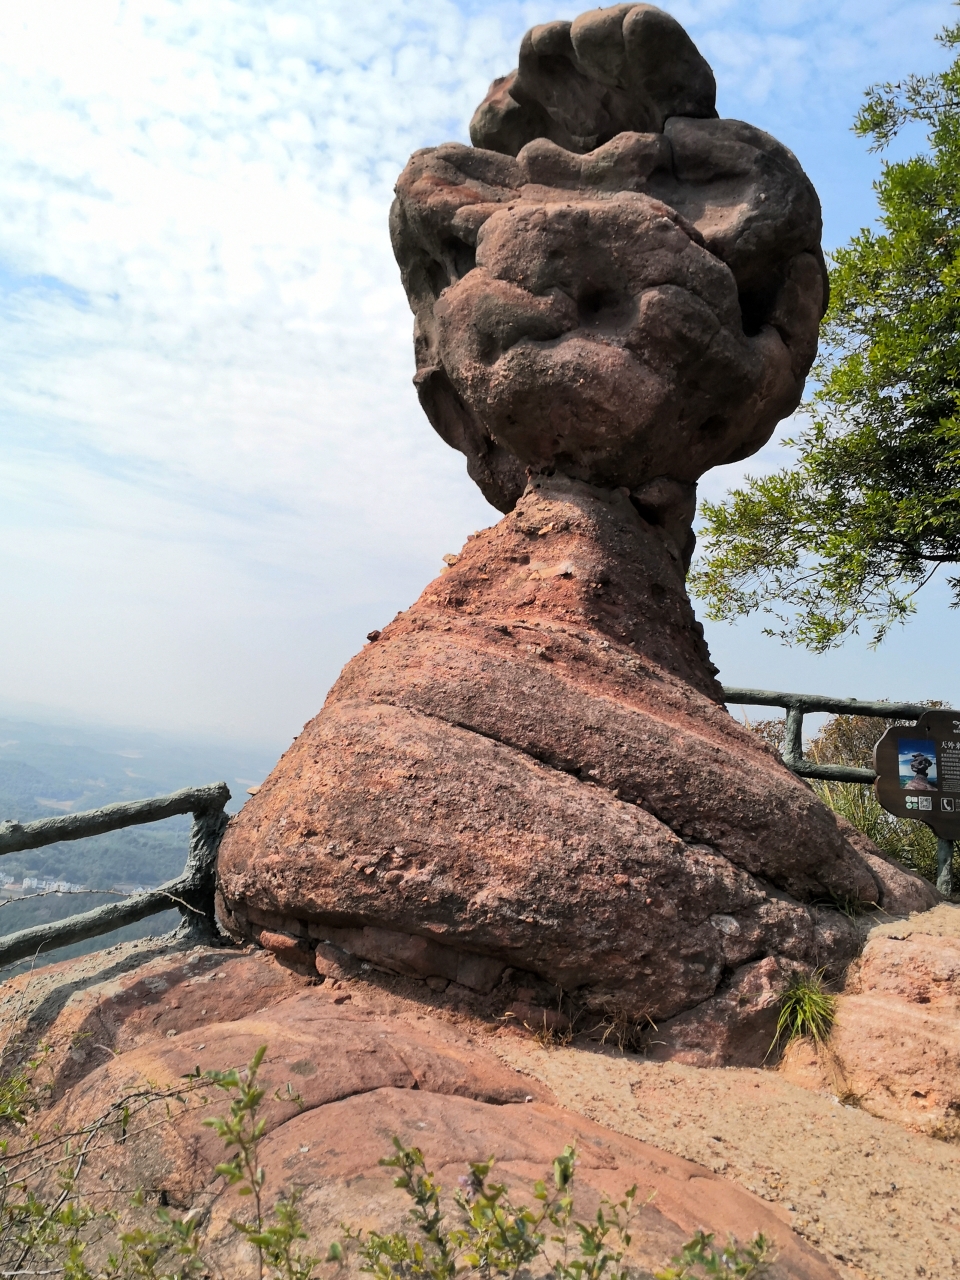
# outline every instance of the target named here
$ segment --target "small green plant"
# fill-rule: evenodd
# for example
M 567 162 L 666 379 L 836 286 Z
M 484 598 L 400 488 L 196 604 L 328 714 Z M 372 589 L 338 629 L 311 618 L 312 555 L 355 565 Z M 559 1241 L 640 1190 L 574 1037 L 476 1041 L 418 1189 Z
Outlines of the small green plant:
M 207 1266 L 200 1252 L 199 1216 L 191 1213 L 178 1218 L 162 1207 L 155 1211 L 156 1226 L 135 1228 L 119 1233 L 120 1252 L 108 1254 L 106 1266 L 97 1276 L 95 1280 L 191 1280 L 208 1274 Z M 131 1198 L 132 1207 L 143 1208 L 145 1201 L 142 1191 Z M 87 1272 L 79 1272 L 74 1280 L 87 1280 Z
M 629 1189 L 619 1203 L 604 1199 L 592 1224 L 575 1221 L 571 1189 L 576 1161 L 574 1148 L 568 1146 L 553 1162 L 553 1187 L 540 1180 L 533 1187 L 537 1208 L 514 1204 L 506 1185 L 489 1180 L 494 1161 L 471 1163 L 454 1200 L 462 1214 L 462 1226 L 447 1228 L 440 1200 L 441 1189 L 427 1168 L 421 1150 L 407 1147 L 394 1137 L 395 1154 L 379 1163 L 400 1170 L 393 1184 L 405 1190 L 415 1204 L 410 1213 L 427 1246 L 401 1232 L 388 1235 L 347 1231 L 347 1239 L 357 1242 L 361 1270 L 382 1280 L 421 1276 L 434 1280 L 450 1280 L 457 1274 L 513 1278 L 539 1258 L 550 1258 L 557 1280 L 597 1280 L 606 1273 L 610 1280 L 626 1280 L 628 1272 L 619 1266 L 632 1237 L 628 1229 L 635 1208 L 636 1186 Z
M 506 1186 L 490 1179 L 494 1160 L 471 1164 L 454 1199 L 462 1217 L 460 1226 L 447 1227 L 441 1203 L 441 1190 L 418 1148 L 407 1148 L 394 1137 L 395 1154 L 379 1163 L 399 1170 L 394 1183 L 413 1199 L 411 1215 L 421 1238 L 412 1241 L 406 1232 L 364 1234 L 346 1228 L 346 1243 L 357 1245 L 359 1270 L 380 1280 L 452 1280 L 456 1276 L 476 1276 L 480 1280 L 516 1280 L 520 1274 L 550 1274 L 557 1280 L 636 1280 L 646 1274 L 623 1264 L 631 1239 L 631 1223 L 638 1210 L 635 1185 L 616 1203 L 604 1196 L 592 1222 L 576 1219 L 572 1191 L 576 1162 L 575 1150 L 569 1146 L 553 1162 L 553 1187 L 540 1180 L 534 1186 L 535 1207 L 514 1203 Z M 744 1248 L 732 1240 L 720 1249 L 713 1247 L 713 1236 L 699 1232 L 665 1268 L 655 1273 L 656 1280 L 706 1280 L 710 1277 L 749 1279 L 762 1276 L 774 1253 L 770 1242 L 759 1234 Z M 333 1246 L 330 1257 L 343 1258 L 343 1246 Z
M 259 1083 L 259 1072 L 268 1047 L 262 1044 L 244 1071 L 208 1072 L 205 1078 L 232 1096 L 229 1115 L 209 1118 L 202 1123 L 213 1129 L 233 1153 L 230 1159 L 216 1166 L 216 1172 L 243 1197 L 250 1197 L 253 1203 L 253 1219 L 246 1222 L 233 1217 L 230 1224 L 256 1249 L 259 1280 L 263 1280 L 265 1266 L 275 1280 L 310 1280 L 321 1260 L 319 1256 L 299 1251 L 299 1243 L 308 1239 L 297 1208 L 300 1193 L 296 1190 L 280 1196 L 269 1215 L 265 1215 L 262 1195 L 266 1174 L 259 1160 L 260 1144 L 266 1130 L 266 1121 L 258 1114 L 266 1091 Z M 288 1091 L 289 1100 L 300 1100 Z
M 694 1280 L 698 1277 L 722 1277 L 726 1280 L 751 1280 L 762 1275 L 772 1260 L 773 1252 L 771 1242 L 761 1234 L 757 1234 L 751 1243 L 739 1248 L 733 1240 L 718 1250 L 713 1245 L 713 1235 L 700 1231 L 683 1249 L 680 1255 L 671 1259 L 671 1265 L 655 1273 L 655 1280 Z
M 782 997 L 775 1035 L 769 1053 L 780 1047 L 784 1047 L 797 1037 L 809 1036 L 818 1044 L 824 1043 L 830 1032 L 836 1012 L 836 996 L 827 991 L 824 984 L 824 974 L 822 970 L 811 974 L 795 973 Z
M 192 1087 L 165 1089 L 148 1087 L 120 1099 L 94 1120 L 73 1130 L 45 1134 L 31 1124 L 49 1096 L 49 1085 L 40 1072 L 50 1051 L 44 1046 L 26 1058 L 22 1046 L 6 1044 L 0 1060 L 0 1275 L 61 1274 L 69 1280 L 183 1280 L 203 1273 L 196 1241 L 196 1223 L 189 1214 L 181 1221 L 160 1209 L 155 1229 L 122 1232 L 118 1211 L 99 1209 L 81 1193 L 81 1178 L 91 1153 L 100 1139 L 112 1130 L 126 1136 L 132 1121 L 157 1101 L 169 1108 L 173 1102 L 184 1102 Z M 104 1255 L 92 1271 L 89 1259 L 91 1246 L 105 1246 L 108 1239 L 120 1247 Z M 175 1272 L 157 1270 L 161 1259 L 177 1261 Z M 143 1197 L 134 1197 L 134 1207 L 143 1205 Z
M 73 1132 L 42 1138 L 25 1127 L 43 1099 L 35 1078 L 45 1054 L 0 1075 L 0 1129 L 5 1130 L 0 1146 L 0 1274 L 62 1274 L 69 1280 L 185 1280 L 213 1274 L 201 1251 L 200 1216 L 193 1211 L 178 1217 L 162 1206 L 131 1229 L 123 1228 L 118 1210 L 97 1210 L 81 1194 L 80 1175 L 97 1138 L 113 1127 L 125 1139 L 146 1109 L 158 1102 L 165 1104 L 165 1122 L 174 1119 L 173 1103 L 208 1104 L 211 1085 L 231 1095 L 230 1114 L 203 1121 L 217 1132 L 232 1156 L 215 1170 L 253 1204 L 252 1220 L 231 1219 L 232 1226 L 255 1250 L 257 1275 L 275 1280 L 314 1280 L 319 1259 L 299 1248 L 308 1238 L 297 1209 L 298 1192 L 281 1195 L 268 1211 L 262 1195 L 266 1175 L 258 1157 L 266 1123 L 259 1113 L 265 1092 L 258 1079 L 267 1046 L 261 1047 L 245 1069 L 192 1074 L 168 1090 L 149 1087 L 117 1102 L 93 1123 Z M 96 1265 L 88 1262 L 91 1247 L 115 1245 Z M 134 1211 L 147 1207 L 142 1190 L 130 1199 Z M 284 1100 L 300 1101 L 289 1087 Z
M 49 1046 L 40 1046 L 28 1060 L 11 1067 L 7 1070 L 2 1070 L 2 1058 L 0 1058 L 0 1132 L 26 1124 L 29 1115 L 38 1111 L 47 1092 L 39 1083 L 38 1076 L 40 1069 L 50 1052 Z

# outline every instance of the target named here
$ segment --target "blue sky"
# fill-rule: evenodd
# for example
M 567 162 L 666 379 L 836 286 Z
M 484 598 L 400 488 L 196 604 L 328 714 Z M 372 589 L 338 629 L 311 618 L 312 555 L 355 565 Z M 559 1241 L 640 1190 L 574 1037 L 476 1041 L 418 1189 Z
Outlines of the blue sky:
M 0 705 L 40 705 L 106 721 L 283 746 L 310 716 L 365 633 L 408 605 L 468 534 L 496 518 L 420 413 L 412 387 L 411 323 L 385 228 L 392 186 L 411 149 L 466 135 L 466 122 L 492 76 L 509 71 L 526 26 L 579 11 L 556 4 L 385 0 L 373 6 L 316 0 L 83 0 L 0 0 L 0 548 L 5 606 L 0 634 Z M 666 6 L 686 25 L 717 73 L 720 113 L 756 122 L 794 149 L 822 194 L 827 248 L 842 243 L 875 213 L 870 185 L 879 163 L 848 129 L 866 84 L 945 65 L 933 35 L 956 12 L 948 3 L 707 0 Z M 953 654 L 958 619 L 934 587 L 915 621 L 874 653 L 858 642 L 819 659 L 762 637 L 759 622 L 707 630 L 724 682 L 872 697 L 960 699 Z M 702 490 L 715 498 L 744 473 L 777 466 L 782 452 L 772 445 L 745 465 L 711 473 Z

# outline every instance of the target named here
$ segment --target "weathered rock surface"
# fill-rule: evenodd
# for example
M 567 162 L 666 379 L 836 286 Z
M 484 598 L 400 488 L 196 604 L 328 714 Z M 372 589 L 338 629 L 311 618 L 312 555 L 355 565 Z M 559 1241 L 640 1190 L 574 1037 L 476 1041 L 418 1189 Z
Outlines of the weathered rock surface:
M 506 966 L 538 974 L 596 1008 L 617 1008 L 658 1023 L 697 1006 L 675 1049 L 687 1059 L 759 1062 L 773 1001 L 794 966 L 825 966 L 838 974 L 858 950 L 857 930 L 830 900 L 876 902 L 881 894 L 869 867 L 807 785 L 787 772 L 771 751 L 729 717 L 706 665 L 702 637 L 684 594 L 676 547 L 644 522 L 627 497 L 557 477 L 540 482 L 497 527 L 471 538 L 457 562 L 346 667 L 323 708 L 228 829 L 218 862 L 225 922 L 238 936 L 258 940 L 279 930 L 306 951 L 321 943 L 320 968 L 346 953 L 398 972 L 440 977 L 488 991 Z M 770 1005 L 759 1024 L 740 996 L 760 960 Z M 722 1048 L 715 1042 L 717 1018 L 728 1024 Z
M 934 910 L 875 927 L 861 956 L 850 972 L 838 1005 L 835 1026 L 824 1052 L 807 1042 L 796 1042 L 787 1053 L 781 1068 L 789 1081 L 850 1098 L 870 1113 L 946 1139 L 960 1139 L 960 907 L 943 903 Z
M 746 457 L 766 442 L 778 421 L 795 409 L 816 350 L 818 325 L 827 300 L 819 201 L 795 157 L 766 133 L 742 122 L 714 119 L 712 109 L 712 75 L 708 108 L 623 115 L 585 148 L 546 125 L 515 148 L 487 142 L 489 130 L 474 130 L 475 148 L 451 144 L 416 152 L 399 181 L 391 222 L 394 247 L 416 322 L 417 387 L 424 410 L 443 439 L 467 455 L 469 472 L 492 503 L 507 512 L 523 490 L 525 468 L 556 468 L 591 483 L 640 491 L 650 483 L 670 483 L 689 495 L 697 478 L 712 466 Z M 529 32 L 523 49 L 571 38 L 618 77 L 607 42 L 623 24 L 629 66 L 639 46 L 629 33 L 664 23 L 695 50 L 674 20 L 648 6 L 621 6 Z M 553 86 L 550 110 L 562 116 L 570 96 L 561 58 L 550 54 L 538 79 Z M 666 49 L 660 71 L 674 85 L 692 84 L 690 62 Z M 527 72 L 523 51 L 516 93 Z
M 572 22 L 555 21 L 532 28 L 522 40 L 517 71 L 496 80 L 470 123 L 473 146 L 515 155 L 531 139 L 548 138 L 571 152 L 588 152 L 626 131 L 660 130 L 670 116 L 715 117 L 715 83 L 712 71 L 678 21 L 651 5 L 624 4 L 586 12 Z
M 880 906 L 887 915 L 901 917 L 929 911 L 942 901 L 942 896 L 930 882 L 880 851 L 867 836 L 838 814 L 837 825 L 851 846 L 862 856 L 878 885 Z
M 657 1026 L 658 1052 L 694 1063 L 758 1063 L 769 1046 L 779 995 L 797 967 L 841 973 L 858 948 L 857 930 L 835 903 L 888 904 L 923 892 L 846 833 L 806 786 L 728 715 L 683 584 L 692 549 L 697 478 L 708 468 L 752 454 L 799 401 L 826 300 L 819 201 L 795 156 L 746 123 L 715 119 L 713 74 L 675 20 L 650 6 L 621 6 L 533 29 L 524 40 L 517 74 L 495 86 L 473 123 L 474 148 L 452 144 L 416 152 L 400 178 L 390 224 L 394 247 L 413 312 L 420 399 L 441 437 L 466 454 L 471 476 L 508 517 L 470 541 L 458 561 L 345 669 L 323 708 L 226 833 L 219 860 L 221 920 L 236 938 L 256 941 L 294 971 L 338 978 L 364 963 L 489 994 L 509 967 L 553 983 L 586 1007 Z
M 304 989 L 306 980 L 277 966 L 267 951 L 241 953 L 205 947 L 174 951 L 166 940 L 121 945 L 77 960 L 68 960 L 6 980 L 0 987 L 0 1042 L 6 1046 L 5 1061 L 30 1055 L 40 1043 L 50 1047 L 44 1061 L 44 1080 L 54 1098 L 60 1098 L 68 1089 L 113 1056 L 220 1022 L 226 1023 L 265 1008 Z
M 377 1161 L 391 1150 L 392 1136 L 420 1147 L 450 1197 L 468 1163 L 496 1154 L 498 1175 L 519 1198 L 532 1199 L 532 1184 L 568 1142 L 578 1147 L 577 1203 L 580 1213 L 593 1214 L 603 1193 L 617 1198 L 636 1182 L 639 1202 L 653 1196 L 636 1221 L 629 1262 L 649 1269 L 662 1264 L 700 1227 L 747 1241 L 760 1229 L 776 1243 L 771 1280 L 832 1280 L 838 1273 L 763 1201 L 697 1165 L 621 1135 L 556 1106 L 548 1089 L 502 1063 L 472 1032 L 423 1014 L 335 1003 L 326 984 L 281 994 L 294 980 L 267 958 L 199 948 L 185 955 L 152 958 L 143 969 L 125 969 L 119 990 L 108 964 L 97 975 L 94 956 L 46 974 L 47 997 L 29 1014 L 29 1030 L 48 1042 L 60 1058 L 73 1052 L 79 1026 L 114 1029 L 113 1055 L 71 1082 L 39 1120 L 40 1132 L 65 1136 L 99 1119 L 120 1097 L 132 1100 L 126 1130 L 103 1125 L 86 1145 L 80 1188 L 89 1200 L 124 1212 L 130 1189 L 143 1187 L 148 1200 L 200 1211 L 204 1253 L 227 1275 L 238 1280 L 255 1274 L 255 1259 L 228 1223 L 247 1206 L 212 1173 L 224 1147 L 202 1120 L 225 1110 L 229 1099 L 215 1090 L 189 1091 L 183 1078 L 197 1068 L 224 1070 L 247 1063 L 262 1044 L 268 1047 L 262 1070 L 266 1135 L 260 1149 L 268 1206 L 282 1190 L 299 1186 L 304 1221 L 320 1253 L 345 1222 L 367 1229 L 410 1231 L 406 1200 Z M 218 1021 L 222 1010 L 211 1002 L 201 1026 L 186 1007 L 198 989 L 225 1000 L 238 1016 Z M 171 1085 L 183 1098 L 142 1105 L 142 1095 Z M 129 996 L 147 991 L 148 1016 L 138 1018 Z M 24 1039 L 28 1026 L 8 1008 L 8 1028 Z M 19 978 L 6 994 L 29 998 L 29 985 Z M 85 1022 L 68 1012 L 79 997 Z M 273 975 L 267 992 L 258 972 Z M 237 1003 L 245 988 L 250 993 L 245 1008 Z

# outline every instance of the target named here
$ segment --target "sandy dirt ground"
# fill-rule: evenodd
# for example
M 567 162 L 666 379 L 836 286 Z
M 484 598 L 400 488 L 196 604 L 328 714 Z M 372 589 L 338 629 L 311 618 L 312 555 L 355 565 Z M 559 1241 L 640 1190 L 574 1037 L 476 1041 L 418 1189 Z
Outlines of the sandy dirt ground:
M 611 1050 L 575 1047 L 549 1048 L 512 1037 L 495 1041 L 500 1057 L 549 1086 L 561 1104 L 608 1127 L 707 1166 L 775 1204 L 797 1232 L 842 1263 L 848 1276 L 876 1280 L 953 1280 L 960 1275 L 960 1147 L 916 1134 L 833 1100 L 789 1084 L 773 1070 L 728 1069 L 704 1070 L 672 1064 L 655 1064 Z

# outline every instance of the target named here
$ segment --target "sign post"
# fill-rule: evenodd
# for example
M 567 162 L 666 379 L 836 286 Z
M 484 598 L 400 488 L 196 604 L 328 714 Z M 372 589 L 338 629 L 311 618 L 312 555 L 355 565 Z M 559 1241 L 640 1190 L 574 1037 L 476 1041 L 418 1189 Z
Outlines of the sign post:
M 915 725 L 897 725 L 889 727 L 874 748 L 875 792 L 881 807 L 897 816 L 926 822 L 938 837 L 938 890 L 948 896 L 952 891 L 953 842 L 960 838 L 960 712 L 948 710 L 928 710 L 922 715 Z

